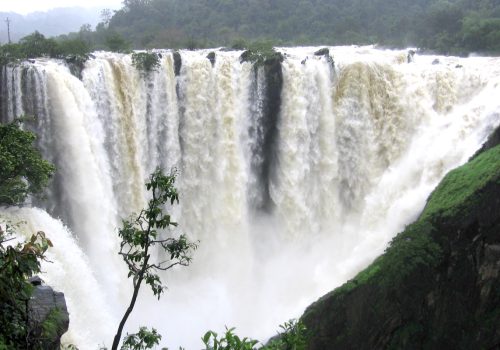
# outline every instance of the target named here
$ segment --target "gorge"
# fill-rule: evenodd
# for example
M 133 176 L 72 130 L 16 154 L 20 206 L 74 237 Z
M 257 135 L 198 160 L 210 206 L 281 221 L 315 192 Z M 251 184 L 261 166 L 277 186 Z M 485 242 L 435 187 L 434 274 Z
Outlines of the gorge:
M 330 47 L 328 55 L 314 55 L 319 48 L 277 48 L 283 55 L 283 61 L 257 65 L 240 61 L 241 51 L 216 50 L 213 64 L 207 57 L 212 50 L 162 52 L 160 69 L 146 74 L 134 68 L 129 55 L 100 52 L 87 61 L 79 77 L 62 61 L 43 59 L 2 68 L 0 83 L 2 123 L 27 114 L 36 118 L 24 126 L 36 132 L 43 156 L 55 164 L 58 170 L 44 200 L 33 200 L 34 207 L 2 209 L 2 217 L 27 223 L 22 226 L 25 234 L 43 229 L 55 244 L 49 253 L 51 263 L 44 264 L 44 281 L 65 294 L 70 315 L 70 329 L 63 341 L 76 344 L 80 349 L 95 349 L 100 344 L 109 345 L 130 292 L 125 267 L 117 254 L 119 243 L 116 233 L 121 219 L 141 209 L 147 200 L 143 181 L 157 167 L 177 170 L 180 205 L 171 208 L 180 230 L 201 244 L 190 267 L 171 271 L 165 278 L 169 289 L 160 302 L 145 292 L 129 326 L 134 332 L 140 324 L 157 327 L 169 347 L 200 348 L 199 337 L 208 329 L 221 330 L 225 325 L 237 327 L 239 333 L 262 339 L 271 336 L 277 325 L 290 318 L 298 317 L 311 302 L 351 278 L 381 254 L 393 236 L 418 217 L 429 194 L 448 171 L 467 161 L 500 123 L 500 103 L 496 98 L 500 88 L 500 59 L 483 57 L 460 58 L 417 55 L 410 61 L 406 50 L 382 50 L 371 47 Z

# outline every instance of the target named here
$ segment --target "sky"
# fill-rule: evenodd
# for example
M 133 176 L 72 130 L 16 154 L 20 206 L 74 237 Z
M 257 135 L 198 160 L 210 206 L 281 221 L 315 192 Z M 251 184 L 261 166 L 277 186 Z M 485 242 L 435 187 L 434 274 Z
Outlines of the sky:
M 0 12 L 14 12 L 25 15 L 25 14 L 37 11 L 45 11 L 59 7 L 101 7 L 113 9 L 117 9 L 121 7 L 122 0 L 0 0 Z

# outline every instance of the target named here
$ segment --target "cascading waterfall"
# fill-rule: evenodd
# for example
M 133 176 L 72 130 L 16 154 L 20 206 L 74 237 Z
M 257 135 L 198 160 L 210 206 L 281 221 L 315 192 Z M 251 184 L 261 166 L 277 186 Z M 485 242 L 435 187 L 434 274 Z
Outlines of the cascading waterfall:
M 382 252 L 390 239 L 421 212 L 426 198 L 447 171 L 466 161 L 500 122 L 500 104 L 493 98 L 500 90 L 500 59 L 439 57 L 441 64 L 433 65 L 436 56 L 416 56 L 413 63 L 406 63 L 406 51 L 381 51 L 368 47 L 334 47 L 335 66 L 325 56 L 314 56 L 315 48 L 280 48 L 286 59 L 281 63 L 281 91 L 277 91 L 268 68 L 240 62 L 240 52 L 217 51 L 214 64 L 206 58 L 208 51 L 181 51 L 182 64 L 179 76 L 175 75 L 173 53 L 162 50 L 159 69 L 145 74 L 132 67 L 130 55 L 98 53 L 87 62 L 79 81 L 62 62 L 43 60 L 2 69 L 0 83 L 2 122 L 27 113 L 37 118 L 23 125 L 38 133 L 38 145 L 46 158 L 55 163 L 58 170 L 45 201 L 34 201 L 56 219 L 40 209 L 12 209 L 1 213 L 8 220 L 26 220 L 24 234 L 43 229 L 56 244 L 50 257 L 55 263 L 44 265 L 47 281 L 67 295 L 71 318 L 70 331 L 64 338 L 84 349 L 95 349 L 98 344 L 109 344 L 130 292 L 124 264 L 119 260 L 117 229 L 120 219 L 140 210 L 146 202 L 145 178 L 158 166 L 177 169 L 181 206 L 172 209 L 182 231 L 201 244 L 190 267 L 169 272 L 164 278 L 170 288 L 159 302 L 144 290 L 128 327 L 133 332 L 140 325 L 155 326 L 164 336 L 165 346 L 200 348 L 199 336 L 209 329 L 220 330 L 225 325 L 237 327 L 238 333 L 262 339 L 272 335 L 278 324 L 297 315 L 316 298 L 347 280 Z

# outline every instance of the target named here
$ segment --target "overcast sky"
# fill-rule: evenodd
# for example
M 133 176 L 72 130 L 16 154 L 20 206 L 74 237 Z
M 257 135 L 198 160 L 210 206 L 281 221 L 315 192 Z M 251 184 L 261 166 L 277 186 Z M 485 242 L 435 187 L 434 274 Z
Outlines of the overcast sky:
M 114 9 L 117 9 L 121 7 L 122 0 L 0 0 L 0 12 L 16 12 L 22 14 L 38 11 L 45 11 L 53 8 L 62 7 L 73 7 L 77 6 L 84 7 L 102 7 Z

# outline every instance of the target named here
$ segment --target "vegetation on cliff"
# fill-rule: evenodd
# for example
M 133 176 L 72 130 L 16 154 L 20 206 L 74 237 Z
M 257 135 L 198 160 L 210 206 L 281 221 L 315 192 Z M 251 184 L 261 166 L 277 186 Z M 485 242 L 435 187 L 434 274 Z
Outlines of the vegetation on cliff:
M 450 172 L 431 195 L 425 208 L 419 219 L 394 238 L 384 254 L 354 278 L 331 293 L 323 297 L 307 309 L 302 319 L 310 331 L 311 339 L 307 349 L 321 349 L 327 346 L 344 349 L 399 348 L 453 348 L 457 349 L 490 348 L 500 345 L 500 253 L 500 199 L 500 145 L 478 155 L 465 165 Z

